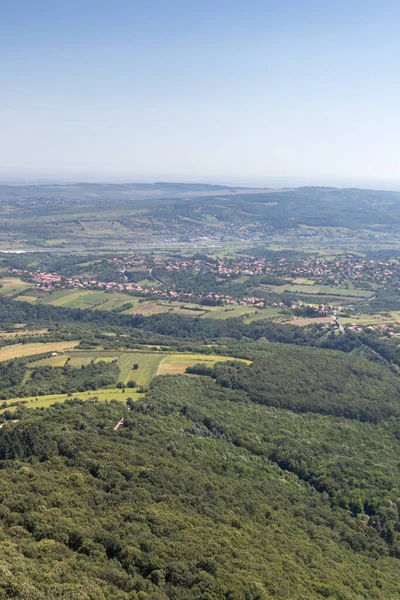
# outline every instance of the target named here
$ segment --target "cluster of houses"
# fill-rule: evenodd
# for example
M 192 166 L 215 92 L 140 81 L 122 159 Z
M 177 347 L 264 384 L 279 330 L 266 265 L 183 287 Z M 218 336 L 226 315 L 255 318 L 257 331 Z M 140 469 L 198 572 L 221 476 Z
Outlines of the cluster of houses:
M 12 274 L 26 279 L 36 285 L 37 289 L 42 292 L 49 293 L 55 290 L 71 288 L 81 290 L 99 290 L 123 293 L 130 293 L 167 300 L 190 300 L 196 302 L 207 300 L 211 303 L 232 305 L 253 306 L 262 309 L 265 305 L 263 298 L 253 297 L 246 297 L 238 299 L 228 295 L 216 294 L 212 292 L 200 295 L 193 292 L 180 292 L 164 287 L 160 288 L 149 286 L 143 286 L 137 283 L 131 283 L 103 282 L 96 279 L 81 279 L 77 277 L 69 277 L 63 278 L 59 274 L 43 272 L 40 270 L 33 271 L 18 269 L 11 269 Z
M 312 279 L 317 283 L 337 286 L 346 285 L 349 281 L 370 284 L 382 284 L 394 277 L 400 277 L 400 266 L 397 261 L 384 261 L 368 260 L 353 256 L 337 258 L 330 260 L 321 258 L 317 256 L 309 257 L 285 258 L 257 257 L 241 255 L 215 260 L 205 258 L 185 258 L 181 257 L 173 258 L 154 257 L 137 255 L 138 256 L 115 257 L 106 260 L 110 263 L 114 264 L 122 269 L 141 266 L 158 267 L 168 272 L 185 271 L 197 273 L 212 273 L 224 277 L 231 277 L 272 275 L 278 277 L 303 278 Z
M 376 284 L 400 276 L 399 264 L 395 261 L 381 261 L 365 260 L 355 256 L 336 258 L 329 260 L 317 256 L 288 258 L 255 257 L 242 255 L 220 259 L 213 259 L 206 256 L 182 257 L 165 257 L 134 254 L 107 258 L 101 264 L 114 267 L 116 281 L 102 281 L 101 277 L 64 277 L 57 272 L 48 273 L 40 270 L 12 269 L 11 272 L 33 283 L 40 291 L 45 293 L 59 289 L 100 290 L 130 293 L 148 298 L 197 302 L 208 304 L 249 306 L 262 309 L 267 306 L 291 310 L 312 308 L 318 317 L 335 316 L 343 309 L 339 306 L 321 304 L 317 307 L 303 304 L 301 300 L 288 303 L 266 301 L 263 297 L 246 295 L 242 297 L 218 293 L 212 291 L 201 294 L 194 292 L 177 292 L 174 285 L 162 285 L 151 272 L 164 273 L 183 271 L 199 274 L 214 274 L 218 277 L 232 278 L 268 275 L 288 279 L 288 284 L 304 279 L 332 285 L 341 285 L 349 281 L 361 280 Z M 128 281 L 126 274 L 129 269 L 149 272 L 148 279 L 153 279 L 155 284 L 144 280 L 138 283 Z M 349 330 L 357 331 L 358 327 L 356 323 L 347 326 Z M 337 327 L 337 322 L 334 318 L 332 326 Z

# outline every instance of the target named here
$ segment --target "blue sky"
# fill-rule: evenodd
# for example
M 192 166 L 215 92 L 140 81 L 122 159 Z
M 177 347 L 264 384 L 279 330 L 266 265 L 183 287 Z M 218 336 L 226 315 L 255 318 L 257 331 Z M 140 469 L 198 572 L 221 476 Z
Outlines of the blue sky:
M 0 177 L 105 180 L 176 180 L 266 184 L 307 183 L 400 186 L 400 39 L 398 32 L 400 1 L 336 0 L 246 0 L 187 0 L 41 1 L 0 0 Z

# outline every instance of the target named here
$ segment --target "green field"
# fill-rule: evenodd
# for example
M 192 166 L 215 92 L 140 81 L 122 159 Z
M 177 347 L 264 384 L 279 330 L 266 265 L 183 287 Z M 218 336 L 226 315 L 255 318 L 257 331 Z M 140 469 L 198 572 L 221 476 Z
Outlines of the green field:
M 6 284 L 0 290 L 0 294 L 11 296 L 21 293 L 16 299 L 43 304 L 71 308 L 102 310 L 108 311 L 117 309 L 128 303 L 133 305 L 120 314 L 140 314 L 144 316 L 169 312 L 173 312 L 183 316 L 198 318 L 226 319 L 233 318 L 243 318 L 248 323 L 254 320 L 260 320 L 268 318 L 279 320 L 279 310 L 272 309 L 260 310 L 251 306 L 222 305 L 217 307 L 166 300 L 146 300 L 126 293 L 110 292 L 102 290 L 79 290 L 75 289 L 55 290 L 50 293 L 39 292 L 23 294 L 28 285 L 17 278 L 6 278 L 2 280 Z M 286 284 L 278 286 L 271 285 L 259 286 L 277 294 L 294 293 L 310 297 L 320 295 L 329 297 L 329 301 L 344 304 L 353 303 L 364 298 L 369 298 L 374 294 L 374 290 L 368 290 L 340 288 L 336 286 L 310 285 L 311 281 L 305 280 L 303 284 Z
M 97 290 L 61 289 L 48 292 L 35 291 L 29 294 L 22 294 L 25 290 L 33 287 L 17 278 L 6 278 L 1 280 L 5 284 L 0 290 L 0 294 L 7 296 L 19 295 L 15 299 L 28 302 L 68 308 L 103 310 L 109 311 L 119 308 L 128 303 L 134 305 L 123 311 L 123 314 L 136 314 L 149 315 L 167 312 L 177 312 L 181 315 L 199 317 L 213 312 L 213 307 L 206 307 L 195 304 L 184 304 L 184 302 L 144 300 L 137 296 L 133 296 L 127 293 L 123 293 Z
M 132 398 L 136 400 L 144 395 L 133 390 L 127 390 L 124 392 L 120 389 L 104 389 L 88 392 L 78 392 L 73 394 L 73 398 L 78 398 L 82 400 L 88 400 L 96 397 L 100 402 L 115 400 L 122 402 L 126 402 L 127 398 Z M 18 398 L 7 400 L 7 404 L 15 402 L 24 402 L 24 406 L 28 408 L 39 408 L 48 407 L 55 403 L 64 402 L 71 398 L 65 394 L 51 395 L 37 396 L 22 398 Z M 13 412 L 18 408 L 15 405 L 14 407 L 4 408 L 0 409 L 0 414 L 6 410 Z
M 269 307 L 256 312 L 252 313 L 248 317 L 244 317 L 243 321 L 248 324 L 254 321 L 259 321 L 267 319 L 274 321 L 284 321 L 285 317 L 282 314 L 282 309 L 278 307 Z
M 216 307 L 205 314 L 203 318 L 209 318 L 223 320 L 231 318 L 243 317 L 245 315 L 254 315 L 260 312 L 259 310 L 250 306 L 230 306 L 222 305 L 224 306 Z
M 163 357 L 163 354 L 151 353 L 131 353 L 127 354 L 124 354 L 119 358 L 117 363 L 120 369 L 119 381 L 126 384 L 130 380 L 134 380 L 138 386 L 147 386 L 157 373 L 157 368 Z M 136 362 L 139 366 L 137 370 L 133 370 L 133 366 Z
M 285 284 L 278 286 L 272 285 L 262 286 L 278 294 L 287 293 L 294 293 L 314 295 L 341 296 L 349 298 L 368 298 L 374 295 L 374 290 L 351 289 L 335 286 L 313 285 L 306 284 L 300 285 L 291 285 Z
M 231 360 L 239 360 L 248 364 L 252 362 L 244 359 L 232 359 L 232 357 L 226 356 L 201 354 L 179 353 L 172 354 L 168 354 L 160 361 L 156 375 L 164 375 L 168 374 L 175 375 L 185 373 L 187 367 L 200 363 L 211 367 L 218 362 L 223 362 Z
M 21 292 L 31 286 L 25 282 L 21 281 L 21 279 L 13 277 L 6 277 L 1 279 L 0 294 L 8 297 L 12 296 L 16 294 L 23 293 Z
M 120 370 L 119 382 L 126 383 L 131 379 L 135 381 L 138 387 L 147 387 L 156 375 L 169 375 L 184 374 L 187 367 L 200 363 L 212 366 L 217 362 L 231 360 L 243 360 L 221 355 L 181 353 L 155 353 L 130 352 L 82 351 L 76 350 L 52 357 L 42 359 L 29 363 L 28 367 L 48 366 L 59 367 L 64 365 L 68 357 L 70 358 L 70 365 L 76 367 L 88 364 L 92 360 L 116 360 Z M 74 393 L 74 397 L 80 398 L 85 400 L 96 396 L 101 402 L 114 399 L 124 401 L 129 397 L 136 399 L 141 396 L 139 392 L 129 389 L 124 392 L 119 388 L 103 389 L 94 391 Z M 48 407 L 55 402 L 64 402 L 68 397 L 65 393 L 49 395 L 10 399 L 6 401 L 7 405 L 16 402 L 24 402 L 25 407 L 32 408 Z M 133 370 L 133 364 L 138 363 L 138 369 Z M 14 406 L 8 410 L 15 410 Z M 6 409 L 0 409 L 0 413 Z
M 63 367 L 67 360 L 68 356 L 64 354 L 59 354 L 56 356 L 52 356 L 48 358 L 40 359 L 28 364 L 29 368 L 34 368 L 44 366 Z
M 19 295 L 14 299 L 20 301 L 33 303 L 37 302 L 38 298 L 37 296 L 29 295 Z
M 56 356 L 52 356 L 33 361 L 27 364 L 28 369 L 45 366 L 62 367 L 68 360 L 71 367 L 78 368 L 91 362 L 106 361 L 116 361 L 120 371 L 118 381 L 125 384 L 131 380 L 135 381 L 137 387 L 147 387 L 156 375 L 183 374 L 187 367 L 201 362 L 212 366 L 217 362 L 231 360 L 242 360 L 214 354 L 159 352 L 83 350 L 74 350 L 70 347 L 78 342 L 64 342 L 57 345 L 59 350 Z M 47 349 L 55 347 L 56 342 L 51 344 L 31 344 L 11 346 L 3 349 L 7 353 L 7 359 L 42 353 Z M 97 395 L 101 393 L 107 397 L 113 390 L 100 390 L 92 393 Z M 67 396 L 62 395 L 57 397 L 59 401 Z M 134 364 L 138 365 L 138 369 L 133 369 Z M 65 351 L 62 353 L 62 344 Z M 12 355 L 8 352 L 12 349 Z M 29 354 L 25 354 L 28 349 Z

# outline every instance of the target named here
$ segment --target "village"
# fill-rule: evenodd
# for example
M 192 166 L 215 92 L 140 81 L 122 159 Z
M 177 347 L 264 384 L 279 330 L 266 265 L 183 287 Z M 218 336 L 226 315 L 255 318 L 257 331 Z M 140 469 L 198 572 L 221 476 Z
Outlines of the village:
M 393 260 L 385 261 L 368 260 L 357 256 L 341 256 L 330 259 L 317 256 L 258 257 L 239 254 L 231 256 L 216 258 L 198 254 L 190 257 L 176 256 L 159 256 L 135 253 L 127 255 L 106 257 L 97 261 L 90 270 L 90 275 L 69 275 L 37 269 L 10 269 L 11 274 L 31 283 L 42 294 L 67 289 L 108 291 L 138 296 L 149 300 L 187 302 L 199 306 L 251 307 L 258 310 L 277 309 L 280 313 L 323 323 L 326 328 L 343 332 L 345 327 L 339 321 L 339 316 L 349 317 L 349 305 L 340 301 L 339 293 L 354 295 L 360 290 L 370 290 L 370 299 L 378 287 L 387 284 L 394 286 L 400 285 L 400 271 L 398 262 Z M 313 293 L 316 298 L 321 285 L 339 301 L 312 301 Z M 391 325 L 383 324 L 378 329 L 381 334 L 390 337 L 397 334 Z M 352 332 L 362 331 L 355 318 L 353 322 L 345 322 L 346 330 Z M 193 281 L 206 283 L 211 289 L 197 289 Z M 189 286 L 184 276 L 189 276 Z M 371 331 L 377 326 L 369 325 Z

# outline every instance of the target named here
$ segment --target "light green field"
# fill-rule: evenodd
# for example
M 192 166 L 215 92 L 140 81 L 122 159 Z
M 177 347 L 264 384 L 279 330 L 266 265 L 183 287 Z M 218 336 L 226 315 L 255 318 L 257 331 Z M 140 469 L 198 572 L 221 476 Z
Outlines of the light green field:
M 100 352 L 93 354 L 82 354 L 78 351 L 74 353 L 61 354 L 56 357 L 51 357 L 42 359 L 29 363 L 29 368 L 33 368 L 41 366 L 64 366 L 64 365 L 69 357 L 69 365 L 75 368 L 88 365 L 91 361 L 98 362 L 98 361 L 111 362 L 118 359 L 119 353 L 113 354 L 109 356 L 100 356 Z
M 126 402 L 129 397 L 136 400 L 144 395 L 132 390 L 127 390 L 124 392 L 120 389 L 104 389 L 87 392 L 78 392 L 73 394 L 73 398 L 78 398 L 82 400 L 88 400 L 92 398 L 96 398 L 101 402 L 115 400 L 122 402 Z M 41 408 L 48 407 L 55 403 L 65 402 L 67 400 L 71 398 L 64 394 L 57 395 L 52 395 L 36 396 L 24 398 L 7 399 L 7 404 L 20 401 L 27 402 L 24 406 L 28 408 Z M 17 407 L 6 408 L 0 409 L 0 414 L 6 410 L 13 412 L 15 411 Z
M 42 358 L 28 364 L 27 366 L 32 369 L 36 367 L 63 367 L 67 361 L 68 357 L 70 359 L 68 364 L 78 369 L 84 365 L 88 365 L 92 360 L 96 362 L 100 361 L 109 362 L 117 360 L 121 353 L 122 352 L 103 351 L 93 352 L 81 351 L 77 350 L 72 352 L 66 352 L 57 356 L 51 356 L 48 358 Z
M 117 364 L 120 369 L 119 381 L 126 384 L 130 380 L 135 380 L 136 382 L 135 374 L 139 375 L 139 368 L 135 371 L 133 370 L 133 366 L 136 362 L 138 364 L 143 376 L 145 375 L 146 367 L 146 357 L 144 360 L 143 357 L 149 356 L 145 354 L 124 354 L 119 357 Z M 158 358 L 158 355 L 150 355 Z
M 88 290 L 70 290 L 68 294 L 63 295 L 54 300 L 50 300 L 49 303 L 55 306 L 59 306 L 71 308 L 92 308 L 96 305 L 101 304 L 107 300 L 107 294 L 101 291 L 97 292 L 92 292 Z
M 63 304 L 57 304 L 56 301 L 70 295 L 73 290 L 64 290 L 60 289 L 56 290 L 49 293 L 37 291 L 37 302 L 41 304 L 46 304 L 61 305 Z
M 100 305 L 93 307 L 98 310 L 113 310 L 120 307 L 125 304 L 129 303 L 134 305 L 134 306 L 138 305 L 138 298 L 136 298 L 127 294 L 111 293 L 107 293 L 103 292 L 105 296 L 104 300 Z M 95 292 L 96 295 L 100 292 Z
M 209 307 L 202 307 L 199 305 L 184 304 L 175 302 L 161 301 L 147 301 L 139 302 L 141 298 L 122 293 L 114 292 L 83 290 L 68 290 L 57 290 L 39 297 L 29 296 L 23 297 L 27 301 L 37 302 L 41 304 L 47 304 L 69 308 L 75 308 L 101 310 L 105 310 L 109 311 L 119 308 L 127 303 L 134 305 L 120 314 L 137 314 L 148 315 L 157 314 L 165 312 L 177 312 L 182 315 L 199 317 L 205 314 Z M 192 310 L 197 307 L 201 310 Z
M 68 357 L 64 354 L 59 354 L 59 355 L 31 362 L 27 366 L 30 368 L 43 367 L 41 366 L 63 367 L 66 362 Z
M 65 303 L 77 297 L 81 292 L 74 290 L 57 290 L 50 293 L 41 293 L 38 297 L 38 303 L 47 305 L 48 304 L 55 306 L 64 306 Z
M 257 313 L 258 309 L 248 306 L 236 306 L 232 307 L 224 305 L 224 306 L 214 308 L 214 309 L 206 313 L 202 318 L 207 318 L 218 319 L 223 320 L 231 318 L 243 317 L 245 315 L 251 315 Z
M 132 308 L 126 310 L 123 314 L 141 314 L 145 316 L 148 315 L 157 314 L 161 313 L 175 310 L 170 304 L 166 302 L 146 301 L 134 305 Z
M 145 301 L 134 303 L 133 307 L 126 310 L 121 314 L 141 314 L 145 316 L 168 312 L 177 312 L 175 313 L 188 316 L 199 317 L 205 313 L 205 307 L 201 307 L 199 311 L 192 310 L 188 307 L 196 308 L 196 305 L 177 303 L 166 301 Z M 131 301 L 131 297 L 129 297 L 129 301 Z M 180 308 L 184 306 L 187 308 Z
M 257 315 L 257 309 L 250 306 L 221 306 L 213 307 L 196 304 L 162 300 L 156 301 L 147 300 L 140 302 L 141 298 L 118 292 L 107 292 L 103 290 L 84 290 L 69 289 L 65 290 L 55 290 L 50 293 L 40 293 L 36 296 L 30 295 L 20 295 L 18 299 L 31 302 L 62 307 L 113 311 L 127 303 L 134 305 L 120 314 L 140 314 L 144 316 L 169 312 L 195 318 L 205 318 L 226 319 L 230 318 Z M 12 284 L 0 289 L 0 293 L 11 295 L 23 291 L 27 285 L 16 278 L 12 278 Z M 316 293 L 319 288 L 312 286 L 304 286 Z M 287 285 L 274 287 L 286 289 Z M 296 286 L 290 286 L 291 290 L 296 291 Z M 5 278 L 2 282 L 9 282 L 10 278 Z M 267 314 L 262 314 L 259 318 L 265 318 Z
M 187 367 L 198 363 L 215 364 L 215 362 L 230 360 L 240 360 L 227 356 L 205 354 L 154 352 L 141 352 L 133 351 L 129 352 L 95 351 L 86 351 L 74 350 L 61 355 L 39 360 L 28 364 L 30 368 L 41 366 L 63 366 L 69 356 L 69 364 L 77 368 L 89 364 L 92 360 L 96 362 L 117 360 L 120 373 L 118 381 L 126 384 L 130 380 L 136 381 L 137 386 L 148 386 L 156 375 L 163 374 L 175 374 L 184 373 Z M 134 371 L 133 366 L 137 362 L 138 368 Z
M 264 286 L 278 294 L 283 293 L 296 293 L 318 295 L 342 296 L 358 298 L 367 298 L 373 296 L 375 291 L 371 291 L 356 289 L 347 289 L 334 286 L 312 285 L 291 285 L 286 284 L 279 286 L 270 285 Z
M 157 375 L 164 375 L 169 374 L 173 375 L 185 373 L 187 367 L 192 366 L 199 363 L 211 366 L 218 362 L 223 362 L 231 360 L 239 360 L 248 364 L 252 362 L 244 359 L 237 359 L 227 356 L 201 354 L 179 353 L 175 353 L 173 354 L 167 354 L 161 361 L 157 370 Z
M 258 311 L 243 319 L 244 323 L 248 324 L 254 321 L 259 321 L 267 319 L 274 321 L 283 321 L 284 317 L 281 313 L 282 309 L 278 307 L 269 307 L 271 308 L 266 308 Z
M 339 323 L 343 325 L 347 325 L 351 323 L 355 323 L 358 325 L 375 325 L 395 323 L 399 321 L 399 315 L 396 315 L 396 313 L 390 313 L 390 316 L 385 316 L 381 314 L 375 314 L 371 315 L 367 314 L 361 314 L 356 316 L 346 317 L 341 318 L 339 313 L 338 317 Z
M 92 358 L 88 357 L 74 356 L 70 356 L 70 360 L 68 364 L 72 367 L 75 368 L 80 368 L 80 367 L 89 365 L 92 359 Z
M 295 280 L 294 278 L 293 284 L 300 285 L 306 285 L 311 286 L 309 285 L 314 285 L 315 281 L 310 279 L 304 278 L 296 278 Z
M 97 349 L 89 350 L 81 350 L 78 348 L 70 352 L 68 352 L 68 356 L 72 358 L 85 357 L 89 357 L 92 361 L 97 359 L 101 360 L 105 360 L 110 359 L 108 360 L 116 359 L 125 352 L 118 350 L 101 350 Z
M 42 304 L 49 304 L 55 306 L 59 306 L 71 308 L 100 308 L 106 310 L 111 310 L 129 301 L 130 303 L 132 297 L 127 295 L 107 292 L 101 290 L 97 291 L 69 289 L 67 290 L 56 290 L 48 294 L 39 296 L 38 302 Z
M 138 386 L 148 386 L 153 378 L 156 376 L 158 367 L 165 354 L 151 353 L 146 354 L 136 353 L 132 355 L 131 365 L 137 362 L 139 367 L 136 371 L 127 370 L 128 366 L 125 367 L 125 374 L 126 378 L 125 383 L 130 379 L 134 380 Z
M 12 296 L 15 294 L 21 293 L 24 289 L 31 287 L 28 283 L 24 282 L 19 278 L 13 277 L 6 277 L 1 279 L 0 295 L 7 296 Z
M 145 287 L 161 288 L 159 283 L 152 279 L 144 279 L 138 282 L 140 286 Z
M 38 298 L 37 296 L 24 295 L 20 295 L 16 297 L 15 300 L 33 303 L 37 302 Z
M 156 353 L 97 351 L 80 351 L 78 350 L 54 357 L 50 357 L 29 363 L 29 367 L 33 368 L 39 366 L 63 366 L 68 358 L 70 358 L 69 364 L 73 367 L 78 368 L 84 365 L 88 365 L 92 360 L 96 362 L 101 361 L 110 362 L 117 359 L 117 364 L 120 369 L 119 381 L 125 383 L 130 380 L 134 380 L 138 386 L 147 386 L 156 374 L 158 366 L 161 361 L 166 355 L 162 353 Z M 133 366 L 136 362 L 139 366 L 137 370 L 133 370 Z

